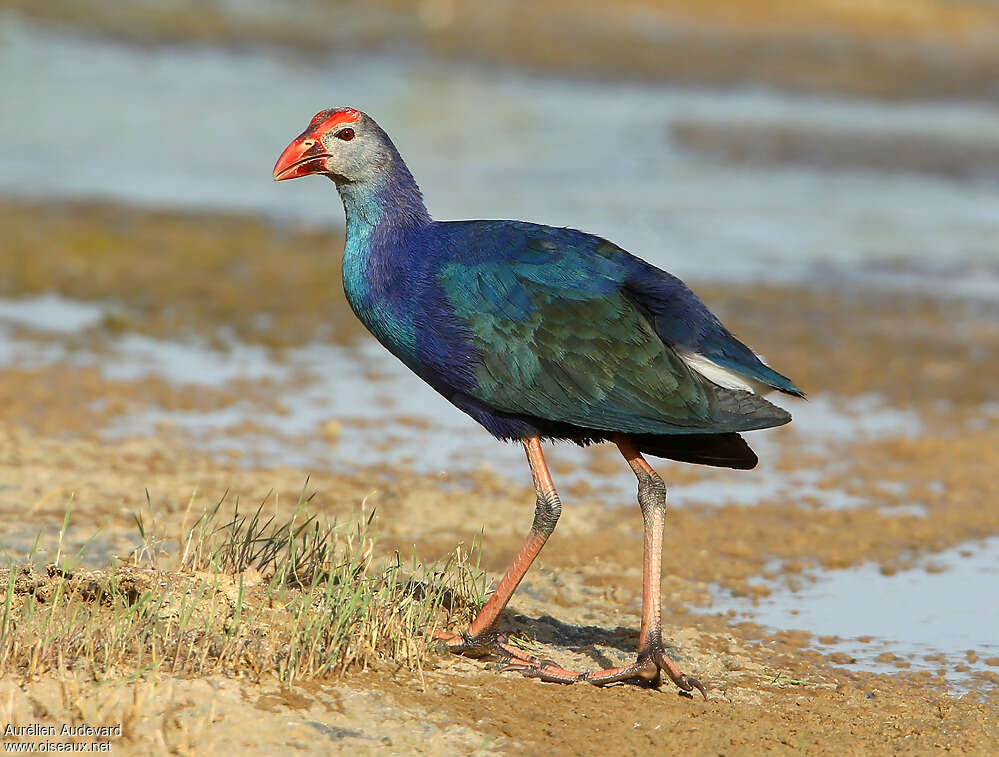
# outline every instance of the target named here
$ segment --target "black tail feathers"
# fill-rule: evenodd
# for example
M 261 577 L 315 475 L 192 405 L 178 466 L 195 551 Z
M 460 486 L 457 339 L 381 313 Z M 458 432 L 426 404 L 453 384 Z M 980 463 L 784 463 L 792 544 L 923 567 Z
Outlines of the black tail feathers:
M 635 434 L 629 435 L 641 452 L 654 456 L 671 459 L 676 461 L 728 468 L 747 470 L 754 468 L 758 462 L 757 456 L 741 436 L 736 433 L 723 433 L 719 434 L 690 434 L 668 435 Z

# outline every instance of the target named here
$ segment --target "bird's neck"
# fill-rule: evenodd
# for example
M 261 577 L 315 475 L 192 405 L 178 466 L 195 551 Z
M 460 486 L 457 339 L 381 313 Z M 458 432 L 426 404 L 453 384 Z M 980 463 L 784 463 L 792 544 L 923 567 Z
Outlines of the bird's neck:
M 386 303 L 401 296 L 397 289 L 406 280 L 410 257 L 414 252 L 412 241 L 431 221 L 418 187 L 400 158 L 391 171 L 371 182 L 338 184 L 346 215 L 346 240 L 343 263 L 343 282 L 348 299 L 358 315 L 365 319 L 362 309 L 370 308 L 374 302 Z
M 358 251 L 369 250 L 375 241 L 386 242 L 428 225 L 431 220 L 422 198 L 422 194 L 411 174 L 397 155 L 391 170 L 373 180 L 361 183 L 340 183 L 337 187 L 343 202 L 346 219 L 347 247 Z

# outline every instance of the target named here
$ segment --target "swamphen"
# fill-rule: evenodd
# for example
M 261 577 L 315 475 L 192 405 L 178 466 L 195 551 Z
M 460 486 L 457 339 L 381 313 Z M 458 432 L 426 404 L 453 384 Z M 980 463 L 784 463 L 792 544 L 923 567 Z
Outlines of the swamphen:
M 422 379 L 499 439 L 523 443 L 537 493 L 536 510 L 529 536 L 483 609 L 464 633 L 438 635 L 453 652 L 475 657 L 495 656 L 527 676 L 558 683 L 585 681 L 599 685 L 622 681 L 660 685 L 662 671 L 683 691 L 706 691 L 699 681 L 684 674 L 666 653 L 661 634 L 660 581 L 667 487 L 642 454 L 721 467 L 751 469 L 758 459 L 738 433 L 786 424 L 791 415 L 760 397 L 771 389 L 802 397 L 801 391 L 733 336 L 681 281 L 606 240 L 580 231 L 509 220 L 432 222 L 415 181 L 390 138 L 368 115 L 349 107 L 319 112 L 279 157 L 272 174 L 277 181 L 315 174 L 327 175 L 337 185 L 347 217 L 342 283 L 351 308 L 373 335 Z M 505 642 L 496 629 L 498 617 L 556 525 L 562 506 L 542 453 L 542 440 L 570 440 L 581 445 L 608 440 L 616 444 L 638 479 L 638 499 L 644 519 L 643 613 L 636 662 L 626 667 L 579 673 L 531 656 Z

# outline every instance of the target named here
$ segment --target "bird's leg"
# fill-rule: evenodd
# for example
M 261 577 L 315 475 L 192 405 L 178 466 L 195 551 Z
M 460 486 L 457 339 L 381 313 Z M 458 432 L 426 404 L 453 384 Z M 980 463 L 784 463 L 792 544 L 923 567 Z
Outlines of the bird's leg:
M 627 680 L 656 687 L 660 685 L 663 671 L 681 690 L 688 692 L 696 688 L 706 697 L 705 689 L 699 681 L 684 674 L 667 654 L 662 640 L 661 619 L 661 563 L 666 511 L 666 486 L 656 472 L 642 456 L 632 441 L 624 436 L 615 441 L 638 479 L 638 498 L 644 521 L 643 613 L 639 638 L 637 660 L 633 665 L 603 670 L 579 673 L 566 670 L 556 665 L 546 664 L 524 665 L 514 661 L 507 669 L 517 670 L 526 676 L 557 683 L 571 683 L 586 681 L 599 686 Z
M 440 632 L 435 635 L 435 640 L 445 642 L 451 652 L 472 657 L 495 657 L 507 663 L 532 665 L 551 664 L 546 660 L 539 660 L 506 643 L 496 630 L 498 618 L 529 568 L 553 531 L 561 512 L 561 503 L 543 456 L 539 437 L 533 437 L 523 442 L 537 494 L 534 520 L 529 535 L 488 601 L 463 633 L 455 634 Z

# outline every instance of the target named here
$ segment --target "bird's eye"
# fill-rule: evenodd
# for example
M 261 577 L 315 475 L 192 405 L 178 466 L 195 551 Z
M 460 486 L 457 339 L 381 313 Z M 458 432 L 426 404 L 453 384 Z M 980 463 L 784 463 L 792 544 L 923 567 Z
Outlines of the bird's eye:
M 354 129 L 348 127 L 348 128 L 343 129 L 336 133 L 336 136 L 340 139 L 345 141 L 349 141 L 353 139 L 355 135 Z

